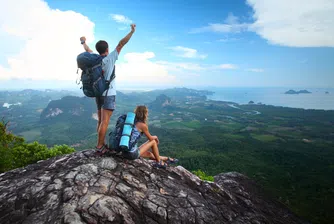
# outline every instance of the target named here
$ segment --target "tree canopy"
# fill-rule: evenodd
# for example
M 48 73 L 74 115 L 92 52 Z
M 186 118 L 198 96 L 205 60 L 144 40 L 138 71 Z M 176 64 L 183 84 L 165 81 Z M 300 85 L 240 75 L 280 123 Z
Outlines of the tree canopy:
M 35 163 L 40 160 L 44 160 L 55 156 L 72 153 L 76 150 L 66 145 L 56 145 L 50 148 L 45 145 L 37 143 L 39 142 L 27 143 L 25 142 L 24 138 L 15 135 L 8 131 L 7 130 L 9 123 L 2 119 L 0 122 L 0 173 L 5 172 L 16 168 L 23 167 L 29 164 Z

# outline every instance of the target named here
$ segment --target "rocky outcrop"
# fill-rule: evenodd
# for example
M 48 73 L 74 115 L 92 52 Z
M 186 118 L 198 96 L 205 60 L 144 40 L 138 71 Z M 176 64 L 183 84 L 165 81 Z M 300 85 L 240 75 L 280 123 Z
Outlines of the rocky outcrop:
M 73 116 L 77 116 L 88 117 L 94 112 L 96 112 L 96 107 L 93 103 L 91 99 L 84 97 L 70 96 L 66 96 L 58 100 L 54 100 L 50 101 L 48 105 L 42 112 L 40 117 L 41 121 L 51 120 L 58 121 L 60 120 L 58 119 L 73 119 Z M 74 118 L 77 119 L 79 118 Z
M 192 223 L 196 224 L 205 223 L 247 223 L 251 224 L 268 223 L 305 223 L 279 203 L 267 198 L 262 191 L 253 181 L 238 173 L 228 173 L 217 175 L 214 182 L 204 182 L 181 166 L 175 167 L 169 167 L 165 170 L 154 168 L 150 165 L 150 161 L 139 159 L 132 161 L 124 160 L 116 155 L 100 157 L 94 155 L 93 150 L 87 150 L 68 155 L 54 158 L 5 173 L 0 175 L 0 224 L 26 223 L 70 223 L 75 224 L 92 223 L 125 223 L 132 224 L 146 223 L 150 224 L 159 223 Z
M 170 107 L 172 103 L 171 100 L 172 99 L 164 94 L 160 94 L 162 95 L 157 96 L 155 101 L 154 101 L 149 104 L 149 108 L 154 110 L 158 110 L 168 107 Z

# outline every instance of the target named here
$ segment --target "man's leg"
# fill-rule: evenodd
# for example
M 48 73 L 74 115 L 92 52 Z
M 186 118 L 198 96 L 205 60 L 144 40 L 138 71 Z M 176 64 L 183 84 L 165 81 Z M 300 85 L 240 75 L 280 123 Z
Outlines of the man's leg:
M 103 103 L 104 105 L 104 101 L 103 97 L 96 97 L 95 99 L 97 107 L 98 122 L 97 123 L 97 132 L 98 134 L 99 127 L 101 123 L 101 110 Z
M 108 127 L 109 122 L 113 112 L 114 111 L 110 110 L 102 109 L 101 112 L 101 122 L 99 126 L 98 135 L 98 141 L 97 148 L 101 148 L 105 143 L 105 138 Z
M 115 96 L 105 96 L 107 97 L 103 97 L 103 103 L 101 111 L 101 122 L 99 126 L 98 133 L 98 137 L 97 148 L 100 148 L 105 145 L 105 138 L 109 123 L 111 117 L 115 108 Z
M 101 123 L 101 109 L 100 109 L 98 110 L 97 111 L 98 118 L 97 127 L 97 134 Z

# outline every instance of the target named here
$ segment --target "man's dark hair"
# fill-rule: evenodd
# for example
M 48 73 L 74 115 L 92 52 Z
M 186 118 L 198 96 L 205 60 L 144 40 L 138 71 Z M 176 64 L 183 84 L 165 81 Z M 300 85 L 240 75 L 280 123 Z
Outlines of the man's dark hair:
M 106 52 L 108 48 L 108 43 L 106 41 L 102 40 L 101 40 L 97 42 L 95 46 L 96 50 L 98 51 L 100 55 Z

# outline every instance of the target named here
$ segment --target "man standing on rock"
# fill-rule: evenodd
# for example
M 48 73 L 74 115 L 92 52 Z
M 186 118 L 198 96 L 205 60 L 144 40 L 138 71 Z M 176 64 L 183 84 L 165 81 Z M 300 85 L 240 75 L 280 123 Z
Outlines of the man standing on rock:
M 108 90 L 100 97 L 96 97 L 97 110 L 98 118 L 97 129 L 98 137 L 97 144 L 96 148 L 98 152 L 103 153 L 107 151 L 107 146 L 105 143 L 105 138 L 108 127 L 109 122 L 115 108 L 116 93 L 115 78 L 111 82 Z M 106 80 L 109 80 L 114 71 L 115 63 L 118 58 L 118 56 L 124 45 L 129 41 L 136 29 L 136 25 L 132 23 L 130 32 L 121 40 L 113 51 L 109 53 L 109 49 L 107 41 L 102 40 L 98 41 L 95 46 L 96 49 L 100 55 L 104 57 L 102 61 L 102 69 Z M 86 52 L 93 52 L 85 42 L 86 38 L 81 36 L 80 40 Z

